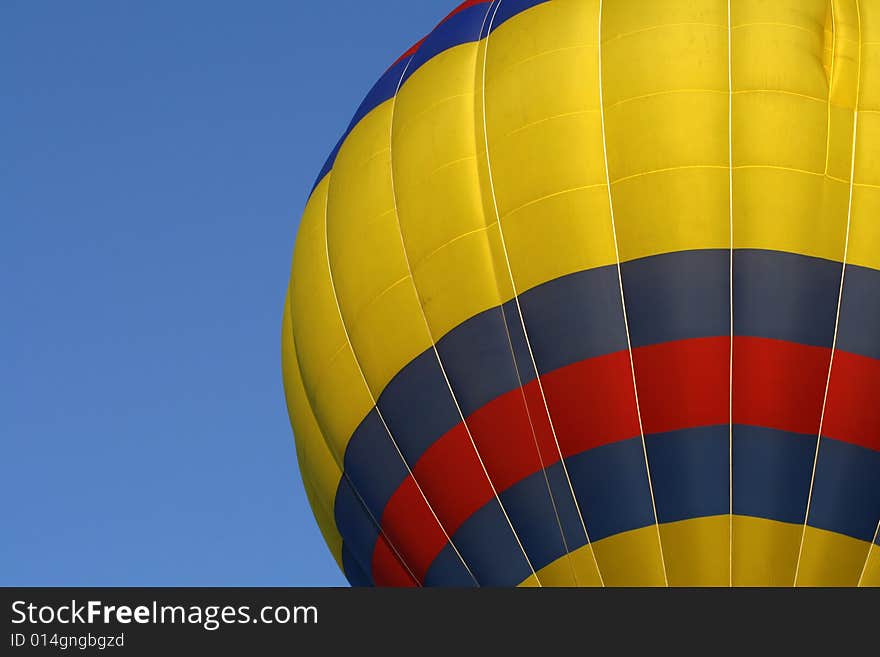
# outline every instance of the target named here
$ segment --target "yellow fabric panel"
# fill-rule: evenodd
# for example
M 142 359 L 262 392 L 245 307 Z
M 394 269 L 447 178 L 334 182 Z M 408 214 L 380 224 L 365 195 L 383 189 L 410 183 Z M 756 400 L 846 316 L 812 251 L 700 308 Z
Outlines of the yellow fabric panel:
M 868 187 L 856 185 L 853 190 L 852 211 L 849 249 L 847 257 L 848 263 L 880 270 L 880 211 L 880 187 Z M 880 150 L 880 140 L 872 142 L 875 150 Z M 861 161 L 857 161 L 857 176 L 862 170 Z M 859 120 L 860 125 L 865 115 L 860 115 Z M 860 141 L 864 136 L 859 136 Z
M 542 586 L 539 582 L 536 575 L 532 574 L 522 582 L 516 586 L 519 588 L 538 588 Z
M 847 190 L 851 173 L 852 163 L 852 141 L 854 114 L 851 108 L 840 107 L 834 104 L 830 105 L 828 151 L 825 171 L 829 177 L 841 183 Z
M 412 279 L 406 278 L 388 288 L 372 303 L 366 306 L 360 317 L 353 321 L 352 329 L 357 338 L 352 338 L 357 347 L 357 357 L 368 381 L 374 398 L 378 398 L 383 388 L 404 366 L 432 344 L 422 317 Z
M 621 261 L 672 251 L 705 248 L 729 248 L 727 25 L 726 4 L 715 0 L 693 1 L 646 18 L 643 3 L 630 2 L 606 3 L 603 24 L 602 60 L 606 142 L 614 215 Z
M 849 185 L 826 178 L 781 169 L 747 168 L 734 171 L 734 246 L 738 249 L 747 248 L 780 250 L 838 261 L 843 260 L 846 231 Z
M 869 554 L 859 586 L 870 587 L 880 587 L 880 547 L 873 545 Z
M 734 12 L 734 25 L 749 23 L 766 24 L 781 23 L 817 31 L 824 30 L 829 0 L 773 0 L 769 2 L 765 0 L 733 0 L 732 5 Z
M 634 33 L 652 30 L 661 25 L 692 25 L 727 26 L 727 0 L 716 0 L 709 2 L 702 0 L 652 0 L 646 3 L 640 0 L 614 1 L 605 0 L 604 4 L 603 31 L 606 39 L 618 39 Z
M 661 559 L 657 525 L 646 527 L 622 533 L 592 543 L 602 577 L 606 586 L 665 586 L 664 566 Z
M 563 556 L 542 568 L 518 585 L 522 587 L 535 587 L 539 585 L 545 587 L 571 587 L 575 578 L 578 587 L 599 587 L 602 583 L 590 545 L 586 545 Z
M 794 579 L 803 526 L 748 516 L 734 515 L 733 520 L 733 586 L 750 586 L 791 587 Z
M 734 98 L 734 105 L 737 118 L 748 116 L 748 120 L 737 120 L 735 124 L 734 140 L 737 166 L 757 166 L 780 167 L 819 174 L 823 174 L 826 158 L 828 111 L 827 101 L 786 94 L 773 94 L 769 92 L 737 93 Z M 822 179 L 807 178 L 811 185 Z
M 391 172 L 391 122 L 394 103 L 390 100 L 371 112 L 356 126 L 340 148 L 331 176 L 327 206 L 327 230 L 328 252 L 341 313 L 355 353 L 374 399 L 378 398 L 385 386 L 408 362 L 431 345 L 431 339 L 422 317 L 418 299 L 403 249 L 395 206 Z
M 861 110 L 875 112 L 880 110 L 880 82 L 878 78 L 880 74 L 880 41 L 869 41 L 870 39 L 878 37 L 880 30 L 877 26 L 873 26 L 874 37 L 866 24 L 864 37 L 868 42 L 862 45 L 861 69 L 862 73 L 859 88 L 859 106 Z M 876 13 L 876 8 L 870 8 Z M 864 14 L 868 13 L 867 6 Z
M 660 525 L 660 533 L 667 574 L 670 586 L 728 586 L 730 582 L 730 515 L 692 519 Z
M 598 2 L 565 2 L 546 3 L 509 20 L 490 35 L 485 56 L 486 140 L 494 195 L 517 292 L 569 273 L 615 263 L 615 250 L 605 174 L 602 121 L 599 109 Z M 605 549 L 611 572 L 609 581 L 600 558 L 599 566 L 607 583 L 664 583 L 663 572 L 655 527 L 648 532 L 633 532 L 613 539 L 620 545 L 632 570 L 610 549 Z M 565 573 L 564 562 L 553 563 L 554 583 Z
M 861 42 L 861 58 L 857 60 L 861 74 L 858 84 L 859 107 L 855 179 L 848 259 L 850 263 L 880 270 L 880 166 L 880 8 L 875 2 L 858 2 L 857 24 L 850 30 Z M 858 44 L 852 44 L 852 48 L 858 50 Z
M 513 212 L 502 219 L 505 241 L 517 291 L 521 293 L 540 284 L 574 272 L 591 269 L 615 263 L 613 234 L 608 209 L 608 198 L 605 183 L 600 185 L 558 192 Z
M 850 537 L 808 526 L 806 530 L 796 586 L 856 586 L 863 569 L 867 557 L 870 544 Z
M 860 111 L 858 119 L 858 130 L 856 146 L 856 170 L 855 183 L 861 187 L 870 188 L 880 188 L 880 147 L 880 112 Z
M 325 178 L 312 194 L 302 218 L 294 252 L 291 292 L 293 335 L 306 392 L 320 427 L 334 455 L 340 463 L 352 432 L 373 407 L 373 402 L 364 383 L 345 333 L 335 298 L 328 267 L 325 225 L 325 216 L 328 182 Z
M 504 262 L 499 230 L 496 224 L 477 232 L 464 235 L 445 246 L 433 256 L 425 260 L 414 275 L 433 337 L 438 340 L 450 330 L 466 319 L 490 307 L 495 306 L 512 297 L 509 275 Z M 461 299 L 469 305 L 463 310 L 455 299 Z
M 597 2 L 559 0 L 538 5 L 500 25 L 488 38 L 485 81 L 486 131 L 494 192 L 517 292 L 570 273 L 615 263 L 615 258 L 602 154 L 602 128 L 598 109 Z
M 831 100 L 834 105 L 848 109 L 855 109 L 860 63 L 859 54 L 863 19 L 861 15 L 866 4 L 863 0 L 832 0 L 834 28 L 832 46 L 834 53 L 831 77 Z
M 722 168 L 695 168 L 670 170 L 629 179 L 613 185 L 613 201 L 620 258 L 622 262 L 652 255 L 690 249 L 730 248 L 729 225 L 729 174 L 726 166 Z
M 287 407 L 294 433 L 298 463 L 308 499 L 323 537 L 338 565 L 342 569 L 342 539 L 336 527 L 333 509 L 336 491 L 341 474 L 338 467 L 331 457 L 306 395 L 299 369 L 293 337 L 289 297 L 285 301 L 282 325 L 282 371 Z
M 634 10 L 630 14 L 632 30 L 625 36 L 615 38 L 607 30 L 607 23 L 603 24 L 603 81 L 606 112 L 639 99 L 681 90 L 727 91 L 727 20 L 717 24 L 688 23 L 671 25 L 666 18 L 649 29 L 635 30 L 635 26 L 644 22 Z M 634 4 L 630 2 L 606 2 L 606 18 L 614 7 L 623 7 Z M 692 2 L 692 7 L 720 5 L 714 0 L 706 0 L 702 3 Z
M 835 36 L 834 25 L 833 2 L 828 2 L 827 5 L 824 32 L 823 67 L 826 73 L 826 77 L 831 78 L 831 74 L 832 62 L 835 56 L 834 39 Z M 833 98 L 833 89 L 830 93 Z
M 803 0 L 768 3 L 756 0 L 733 3 L 732 68 L 733 87 L 734 247 L 781 250 L 839 261 L 843 260 L 847 220 L 849 164 L 852 144 L 851 112 L 834 107 L 829 100 L 829 80 L 825 65 L 827 0 Z M 833 78 L 843 74 L 842 58 L 847 50 L 837 30 L 846 19 L 840 11 L 835 13 Z M 849 83 L 839 82 L 838 95 L 845 97 Z
M 727 40 L 726 4 L 715 0 L 682 2 L 676 13 L 656 15 L 654 24 L 645 20 L 642 2 L 607 2 L 602 27 L 602 68 L 605 135 L 612 204 L 620 259 L 624 261 L 670 251 L 730 247 Z M 669 583 L 705 584 L 728 583 L 727 517 L 668 524 L 659 528 Z M 600 552 L 599 566 L 605 574 L 605 551 Z
M 825 22 L 827 10 L 827 0 L 790 0 L 786 2 L 767 2 L 763 0 L 747 0 L 732 3 L 732 18 L 734 61 L 733 74 L 734 88 L 738 90 L 780 90 L 826 100 L 828 93 L 827 76 L 824 65 L 825 37 Z M 749 56 L 735 57 L 737 50 Z
M 354 128 L 340 148 L 330 176 L 326 219 L 329 257 L 340 303 L 355 317 L 385 289 L 407 273 L 393 214 L 395 209 L 391 181 L 390 156 L 390 125 L 393 101 L 387 101 L 365 116 Z M 377 251 L 381 257 L 371 257 Z
M 728 139 L 727 135 L 728 95 L 705 91 L 681 91 L 667 90 L 667 93 L 638 98 L 607 107 L 605 111 L 606 136 L 612 184 L 636 176 L 646 176 L 654 172 L 693 166 L 714 166 L 728 168 Z M 606 68 L 606 75 L 615 69 Z
M 399 220 L 413 276 L 433 338 L 437 340 L 462 321 L 509 298 L 512 294 L 497 230 L 490 228 L 495 218 L 486 213 L 484 204 L 487 197 L 477 164 L 478 150 L 484 150 L 481 142 L 478 147 L 475 90 L 479 45 L 471 43 L 457 46 L 440 54 L 419 68 L 402 87 L 398 95 L 392 132 L 392 161 Z
M 865 47 L 873 47 L 880 46 L 880 6 L 876 1 L 866 0 L 860 0 L 858 3 L 858 13 L 857 15 L 863 36 L 862 42 Z M 851 5 L 855 4 L 856 0 L 845 0 Z M 874 84 L 879 84 L 875 77 Z

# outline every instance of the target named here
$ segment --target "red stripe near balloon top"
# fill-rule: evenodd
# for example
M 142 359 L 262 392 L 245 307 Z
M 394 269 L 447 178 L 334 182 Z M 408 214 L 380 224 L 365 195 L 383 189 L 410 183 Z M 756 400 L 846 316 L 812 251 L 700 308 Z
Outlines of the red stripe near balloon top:
M 467 0 L 454 9 L 437 24 L 437 26 L 442 25 L 458 14 L 467 9 L 476 5 L 488 5 L 490 0 Z M 412 46 L 392 63 L 388 70 L 392 69 L 396 65 L 407 58 L 415 54 L 427 38 L 427 36 L 421 39 Z

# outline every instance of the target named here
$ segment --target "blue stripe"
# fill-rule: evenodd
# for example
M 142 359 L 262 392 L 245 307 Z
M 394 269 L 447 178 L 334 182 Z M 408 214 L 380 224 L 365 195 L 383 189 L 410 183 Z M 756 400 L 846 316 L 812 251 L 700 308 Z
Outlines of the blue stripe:
M 734 330 L 736 335 L 784 340 L 811 346 L 830 347 L 833 339 L 840 285 L 841 263 L 790 253 L 745 249 L 734 252 Z
M 344 459 L 344 467 L 353 484 L 361 495 L 368 509 L 377 519 L 381 518 L 387 502 L 408 476 L 408 472 L 379 416 L 374 408 L 356 429 L 348 445 Z
M 718 515 L 729 514 L 729 425 L 685 429 L 646 436 L 645 441 L 648 454 L 658 517 L 661 523 Z
M 467 416 L 508 391 L 515 390 L 520 384 L 516 367 L 526 365 L 522 361 L 524 340 L 518 314 L 515 319 L 508 316 L 517 312 L 516 305 L 494 308 L 475 316 L 447 335 L 438 343 L 437 348 L 450 382 L 463 413 Z M 569 523 L 562 528 L 557 522 L 554 504 L 563 509 L 575 509 L 573 499 L 567 486 L 560 486 L 558 480 L 562 475 L 561 464 L 551 470 L 546 481 L 543 470 L 525 478 L 501 494 L 502 503 L 516 530 L 532 565 L 537 568 L 549 563 L 565 553 L 562 531 L 567 533 L 566 539 L 583 544 L 587 541 L 579 522 L 576 528 Z M 547 485 L 552 477 L 556 480 L 552 499 Z M 518 352 L 518 366 L 510 354 Z M 534 371 L 529 361 L 527 371 Z M 513 347 L 514 343 L 522 346 L 518 349 Z M 579 530 L 581 538 L 575 538 Z
M 583 360 L 628 349 L 616 266 L 608 266 L 575 273 L 547 282 L 520 295 L 520 305 L 539 372 L 543 374 Z
M 475 41 L 481 37 L 480 29 L 484 24 L 484 19 L 488 11 L 494 11 L 494 3 L 487 7 L 485 2 L 468 8 L 437 27 L 426 39 L 415 55 L 403 58 L 384 73 L 368 93 L 357 110 L 348 127 L 326 160 L 312 188 L 312 192 L 331 170 L 343 142 L 357 124 L 374 109 L 394 96 L 400 84 L 414 74 L 416 70 L 433 57 L 448 49 L 461 44 Z M 498 11 L 493 30 L 514 15 L 547 0 L 507 0 Z
M 310 194 L 314 192 L 315 189 L 320 183 L 329 173 L 332 169 L 342 144 L 348 133 L 347 131 L 338 141 L 325 161 L 312 187 Z
M 475 42 L 480 38 L 481 30 L 485 22 L 489 7 L 485 2 L 468 8 L 458 13 L 439 25 L 428 35 L 415 54 L 409 67 L 404 77 L 404 82 L 408 79 L 425 63 L 439 54 L 456 46 L 467 43 Z
M 572 551 L 587 544 L 587 537 L 576 505 L 571 493 L 571 486 L 561 463 L 557 462 L 546 469 L 546 473 L 551 489 L 568 550 Z
M 515 319 L 507 315 L 518 312 L 515 305 L 491 309 L 472 318 L 438 342 L 437 348 L 449 380 L 463 413 L 467 416 L 503 394 L 519 387 L 520 383 L 516 367 L 523 366 L 521 349 L 513 347 L 514 343 L 525 345 L 518 314 Z M 551 470 L 546 481 L 542 471 L 525 478 L 501 494 L 502 502 L 534 567 L 548 563 L 565 553 L 562 530 L 573 536 L 580 530 L 581 538 L 573 540 L 584 544 L 586 540 L 579 522 L 576 528 L 569 524 L 564 529 L 557 523 L 554 505 L 574 509 L 572 494 L 568 487 L 556 485 L 551 498 L 548 486 L 551 476 L 558 480 L 562 475 L 561 464 Z M 518 365 L 510 354 L 519 352 Z M 530 361 L 527 372 L 534 372 Z
M 815 437 L 762 428 L 736 426 L 733 449 L 733 513 L 801 525 L 804 521 L 812 471 Z M 729 513 L 728 456 L 728 426 L 720 425 L 646 436 L 658 514 L 661 524 Z M 638 438 L 599 447 L 566 460 L 591 539 L 595 541 L 633 529 L 648 526 L 654 523 L 643 453 Z M 880 517 L 880 453 L 829 439 L 824 440 L 816 479 L 810 525 L 871 541 Z M 532 498 L 533 492 L 546 490 L 542 471 L 529 476 L 502 494 L 502 501 L 536 571 L 564 555 L 552 508 Z M 567 485 L 560 463 L 547 470 L 570 552 L 586 544 L 576 509 L 563 492 Z M 468 532 L 479 533 L 473 526 L 484 513 L 481 509 L 467 522 Z M 498 538 L 488 529 L 480 531 L 489 545 Z
M 533 566 L 536 570 L 565 553 L 563 538 L 554 512 L 543 470 L 526 477 L 500 494 L 502 503 L 519 538 Z
M 729 317 L 726 280 L 729 252 L 711 250 L 668 254 L 625 263 L 623 267 L 635 346 L 727 332 Z M 627 349 L 616 267 L 611 266 L 570 274 L 522 293 L 520 303 L 538 368 L 544 373 L 591 358 Z M 437 348 L 465 416 L 519 386 L 511 355 L 511 345 L 524 384 L 534 377 L 515 300 L 469 318 L 441 339 Z M 413 466 L 430 446 L 461 421 L 433 349 L 427 349 L 399 372 L 379 398 L 379 407 L 408 464 Z M 815 330 L 803 305 L 792 306 L 784 301 L 817 288 L 809 284 L 835 265 L 822 260 L 769 252 L 738 252 L 741 282 L 759 271 L 750 262 L 759 262 L 761 278 L 772 292 L 751 294 L 751 306 L 737 307 L 735 315 L 742 326 L 751 324 L 753 333 L 767 337 L 811 339 L 807 334 Z M 370 414 L 357 429 L 346 452 L 345 467 L 377 518 L 407 474 L 375 412 Z M 754 508 L 754 500 L 740 502 L 753 509 L 746 514 L 780 519 L 792 517 L 801 502 L 768 498 L 766 509 Z M 756 435 L 748 427 L 735 428 L 744 448 L 755 450 Z M 766 315 L 760 322 L 750 321 L 746 315 L 760 306 Z M 807 326 L 791 330 L 792 314 L 799 314 Z M 851 304 L 849 317 L 858 320 L 859 307 Z M 765 448 L 772 455 L 779 446 L 771 441 Z M 810 304 L 814 315 L 821 304 Z M 834 294 L 826 283 L 826 296 Z
M 567 459 L 565 463 L 592 541 L 597 540 L 626 531 L 655 524 L 641 440 L 636 438 L 599 447 Z M 561 462 L 545 469 L 556 506 L 555 513 L 549 498 L 543 470 L 530 475 L 500 494 L 501 501 L 533 567 L 539 570 L 567 553 L 585 545 L 587 541 Z M 492 551 L 501 545 L 506 552 L 500 562 L 517 565 L 522 555 L 506 522 L 497 501 L 493 499 L 471 516 L 453 536 L 453 540 L 481 584 L 501 585 L 520 582 L 530 574 L 530 570 L 518 570 L 511 576 L 496 570 L 498 564 L 492 564 Z M 438 581 L 451 562 L 449 555 L 441 555 L 428 571 L 432 581 Z M 560 523 L 565 537 L 564 544 L 559 531 Z M 724 469 L 726 473 L 727 463 L 725 450 Z
M 632 348 L 684 339 L 730 335 L 730 250 L 697 250 L 658 255 L 621 263 L 621 274 L 625 295 Z
M 847 265 L 841 304 L 837 349 L 875 359 L 880 359 L 880 271 L 853 265 Z
M 725 263 L 730 252 L 711 250 L 668 254 L 625 263 L 623 267 L 635 346 L 718 333 L 729 322 Z M 737 281 L 744 291 L 736 292 L 738 332 L 814 344 L 831 339 L 840 266 L 823 260 L 763 251 L 736 252 Z M 532 288 L 519 298 L 538 368 L 544 373 L 591 358 L 627 349 L 616 266 L 574 273 Z M 466 320 L 438 342 L 438 351 L 466 416 L 519 385 L 510 346 L 524 384 L 533 379 L 533 369 L 514 300 Z M 750 427 L 734 426 L 734 512 L 788 522 L 803 522 L 815 438 Z M 640 443 L 628 457 L 617 456 L 612 444 L 573 458 L 572 482 L 591 535 L 598 538 L 653 523 Z M 401 370 L 379 397 L 379 407 L 408 464 L 414 466 L 427 449 L 461 421 L 433 349 L 427 349 Z M 659 491 L 656 497 L 661 521 L 710 514 L 721 507 L 721 486 L 702 479 L 704 472 L 695 467 L 693 482 L 678 481 L 664 473 L 679 471 L 699 453 L 713 464 L 710 469 L 726 484 L 727 474 L 720 470 L 719 438 L 689 441 L 684 433 L 681 440 L 663 441 L 661 436 L 646 436 Z M 374 410 L 357 428 L 345 454 L 345 468 L 377 519 L 408 473 Z M 844 325 L 876 317 L 876 306 L 864 302 L 864 294 L 849 296 Z M 865 269 L 852 277 L 852 290 L 867 289 L 880 272 Z M 847 345 L 866 352 L 873 344 L 868 337 L 847 337 Z M 553 491 L 557 505 L 571 504 L 570 493 Z M 700 501 L 692 491 L 705 483 L 707 491 Z M 607 459 L 601 468 L 591 464 Z M 613 477 L 621 478 L 613 491 Z
M 342 545 L 342 556 L 343 570 L 346 577 L 352 587 L 369 587 L 374 586 L 374 582 L 369 574 L 365 572 L 346 544 Z
M 493 499 L 467 519 L 456 532 L 453 539 L 475 577 L 481 586 L 514 586 L 528 577 L 531 571 L 523 553 L 512 532 L 498 501 Z M 448 554 L 443 561 L 436 560 L 429 569 L 425 579 L 434 582 L 440 580 L 440 573 L 435 568 L 445 571 L 448 567 Z
M 346 575 L 359 581 L 369 580 L 372 569 L 372 557 L 379 534 L 378 528 L 372 518 L 366 512 L 363 505 L 352 489 L 347 479 L 343 477 L 337 490 L 334 507 L 334 514 L 337 528 L 344 541 L 343 564 Z
M 517 365 L 512 357 L 512 346 L 502 308 L 496 307 L 471 318 L 449 333 L 437 343 L 437 349 L 450 382 L 465 418 L 495 398 L 519 387 Z
M 312 192 L 329 172 L 333 167 L 342 144 L 358 123 L 370 112 L 381 104 L 394 97 L 404 71 L 411 58 L 405 58 L 385 72 L 373 86 L 359 107 L 347 128 L 326 160 L 312 188 Z
M 655 524 L 644 454 L 640 438 L 633 438 L 592 449 L 567 459 L 566 463 L 591 540 L 596 541 L 623 532 Z
M 566 545 L 570 551 L 586 544 L 586 538 L 560 463 L 528 476 L 501 494 L 501 500 L 515 530 L 521 541 L 533 567 L 538 570 L 566 554 Z M 553 500 L 548 494 L 548 482 L 553 493 Z
M 524 332 L 522 316 L 515 297 L 504 304 L 502 308 L 507 327 L 507 332 L 521 382 L 523 386 L 534 380 L 537 376 L 527 340 Z
M 501 501 L 534 569 L 538 570 L 558 559 L 569 552 L 586 545 L 586 536 L 570 492 L 561 463 L 556 463 L 545 470 L 540 471 L 525 478 L 501 494 Z M 452 537 L 468 564 L 484 564 L 492 561 L 492 552 L 497 545 L 506 545 L 509 552 L 504 558 L 521 568 L 522 554 L 506 522 L 502 523 L 498 503 L 494 499 L 470 517 Z M 430 567 L 426 584 L 448 582 L 445 577 L 453 575 L 453 586 L 468 585 L 463 574 L 453 572 L 457 562 L 460 570 L 462 566 L 448 544 Z M 501 573 L 491 574 L 484 567 L 476 566 L 475 575 L 481 584 L 486 584 L 476 570 L 484 576 L 490 576 L 496 584 L 504 577 Z M 527 566 L 510 580 L 516 584 L 530 574 Z M 552 490 L 556 507 L 555 512 L 547 492 L 548 481 Z M 488 518 L 490 522 L 486 527 L 479 525 Z
M 749 426 L 735 425 L 733 439 L 733 510 L 735 514 L 762 518 L 795 524 L 803 524 L 805 516 L 815 453 L 816 436 L 796 434 L 772 429 Z
M 475 587 L 475 581 L 467 571 L 450 543 L 447 543 L 437 557 L 433 561 L 429 570 L 426 574 L 423 582 L 424 586 L 433 587 Z
M 407 463 L 414 465 L 429 447 L 441 437 L 462 421 L 458 412 L 434 350 L 428 349 L 413 360 L 391 381 L 379 397 L 378 406 Z
M 405 58 L 395 64 L 385 72 L 371 89 L 357 110 L 346 131 L 347 136 L 354 128 L 367 114 L 380 105 L 394 97 L 401 82 L 403 74 L 412 58 Z
M 846 535 L 868 542 L 873 541 L 880 516 L 880 452 L 829 438 L 822 438 L 820 445 L 808 525 Z

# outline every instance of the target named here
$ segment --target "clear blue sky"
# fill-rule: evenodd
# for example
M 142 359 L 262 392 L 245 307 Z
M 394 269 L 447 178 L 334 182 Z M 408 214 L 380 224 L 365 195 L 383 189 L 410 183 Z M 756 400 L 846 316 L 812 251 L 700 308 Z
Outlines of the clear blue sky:
M 320 536 L 302 491 L 281 386 L 279 345 L 281 310 L 297 223 L 313 179 L 365 93 L 387 66 L 457 3 L 453 0 L 220 1 L 4 0 L 0 4 L 0 434 L 0 585 L 340 585 L 345 583 Z

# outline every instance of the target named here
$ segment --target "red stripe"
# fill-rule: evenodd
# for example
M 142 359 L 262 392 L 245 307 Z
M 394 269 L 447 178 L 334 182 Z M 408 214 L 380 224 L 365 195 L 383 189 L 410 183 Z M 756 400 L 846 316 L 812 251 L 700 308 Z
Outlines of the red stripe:
M 801 345 L 784 341 L 750 337 L 736 337 L 734 345 L 734 368 L 733 409 L 734 423 L 771 428 L 797 433 L 818 435 L 821 412 L 828 372 L 830 349 Z
M 645 432 L 652 433 L 729 423 L 729 336 L 669 342 L 633 350 Z M 830 350 L 774 340 L 736 336 L 734 343 L 734 422 L 800 433 L 817 433 Z M 561 450 L 566 458 L 603 445 L 639 436 L 639 427 L 628 351 L 623 351 L 575 363 L 545 375 L 541 379 Z M 468 418 L 468 426 L 498 493 L 559 459 L 536 380 L 487 403 Z M 444 528 L 451 536 L 475 512 L 495 497 L 463 424 L 458 425 L 434 443 L 414 466 L 414 474 Z M 382 524 L 420 581 L 445 544 L 445 538 L 410 477 L 394 494 L 383 512 Z M 850 401 L 838 403 L 839 413 L 829 421 L 829 435 L 860 436 L 870 426 L 870 440 L 880 448 L 880 411 L 872 405 L 880 396 L 880 363 L 858 363 L 856 371 L 844 356 L 837 374 L 840 398 Z M 845 402 L 864 409 L 856 428 L 844 424 L 853 414 Z M 849 389 L 867 376 L 872 383 L 858 391 L 858 402 Z M 387 548 L 378 545 L 374 563 L 388 561 Z M 539 460 L 535 441 L 542 452 Z
M 628 352 L 624 351 L 586 360 L 554 371 L 541 377 L 556 433 L 564 456 L 568 457 L 601 445 L 638 436 L 639 430 L 631 368 Z
M 501 492 L 519 481 L 528 474 L 542 469 L 537 446 L 544 442 L 542 451 L 545 458 L 556 456 L 551 463 L 557 460 L 546 412 L 542 404 L 539 410 L 532 401 L 527 406 L 526 397 L 533 397 L 538 388 L 535 383 L 533 392 L 528 389 L 517 389 L 499 397 L 475 412 L 468 419 L 468 424 L 479 452 L 497 490 Z
M 381 525 L 391 541 L 406 558 L 407 564 L 419 581 L 423 581 L 426 573 L 431 564 L 447 542 L 446 537 L 419 490 L 413 477 L 409 476 L 395 492 L 385 508 L 381 520 Z
M 401 563 L 397 556 L 387 543 L 385 537 L 380 534 L 375 547 L 371 566 L 375 585 L 382 587 L 414 587 L 418 585 Z
M 433 444 L 416 463 L 413 473 L 446 531 L 452 535 L 471 514 L 491 500 L 494 495 L 464 425 L 459 424 Z
M 730 336 L 724 336 L 667 343 L 634 349 L 633 354 L 643 427 L 646 434 L 666 432 L 680 429 L 729 423 L 730 349 Z
M 823 428 L 824 436 L 880 451 L 880 361 L 870 358 L 846 352 L 835 351 Z
M 402 61 L 402 60 L 415 54 L 427 38 L 428 36 L 424 37 L 414 44 L 391 64 L 388 68 L 389 70 L 395 66 Z
M 437 26 L 441 25 L 457 14 L 473 6 L 486 3 L 489 0 L 467 0 L 453 10 L 437 24 Z M 396 65 L 402 60 L 410 56 L 415 54 L 427 38 L 428 36 L 424 37 L 412 46 L 392 63 L 389 69 Z M 436 25 L 434 29 L 436 30 Z

